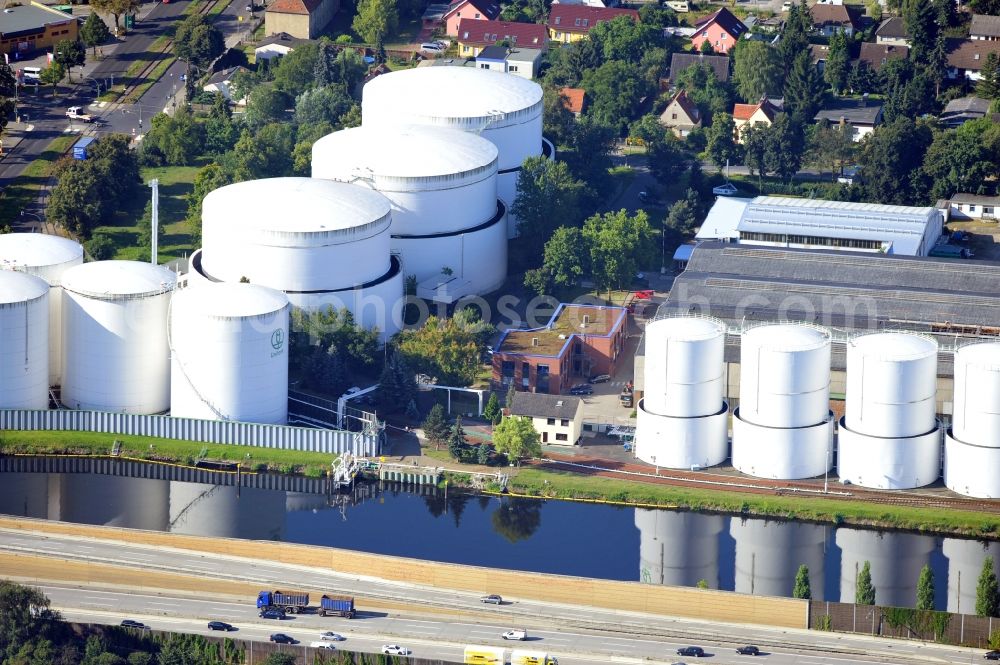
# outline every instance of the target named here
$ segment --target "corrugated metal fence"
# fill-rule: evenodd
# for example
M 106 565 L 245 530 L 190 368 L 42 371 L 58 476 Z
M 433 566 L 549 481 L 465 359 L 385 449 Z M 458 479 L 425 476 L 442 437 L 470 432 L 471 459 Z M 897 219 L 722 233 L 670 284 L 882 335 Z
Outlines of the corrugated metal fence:
M 0 410 L 0 430 L 84 431 L 143 436 L 209 443 L 251 446 L 333 454 L 349 454 L 368 457 L 379 454 L 377 437 L 359 432 L 329 429 L 318 429 L 227 421 L 219 421 L 79 410 Z
M 810 601 L 810 629 L 867 634 L 877 636 L 913 639 L 985 649 L 989 647 L 990 636 L 996 628 L 1000 628 L 1000 619 L 955 613 L 876 606 L 868 606 L 836 602 Z

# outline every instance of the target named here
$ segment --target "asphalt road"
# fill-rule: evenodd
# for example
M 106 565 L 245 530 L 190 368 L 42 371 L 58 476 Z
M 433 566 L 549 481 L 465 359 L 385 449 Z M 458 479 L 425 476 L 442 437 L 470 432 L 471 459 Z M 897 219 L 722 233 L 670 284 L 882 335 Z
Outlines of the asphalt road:
M 553 652 L 563 664 L 610 662 L 675 662 L 677 647 L 695 643 L 714 655 L 708 663 L 747 663 L 747 657 L 736 656 L 734 647 L 751 642 L 770 654 L 765 662 L 786 665 L 804 663 L 968 663 L 982 661 L 981 651 L 936 645 L 821 632 L 683 620 L 647 614 L 620 612 L 511 598 L 501 607 L 483 605 L 476 594 L 420 587 L 374 579 L 361 579 L 324 570 L 230 557 L 96 540 L 0 530 L 0 551 L 47 554 L 58 557 L 255 583 L 264 588 L 320 589 L 357 596 L 362 618 L 351 620 L 302 615 L 281 622 L 258 619 L 253 604 L 183 599 L 171 594 L 147 596 L 88 588 L 72 591 L 51 588 L 54 604 L 69 618 L 117 623 L 123 618 L 139 619 L 155 628 L 200 629 L 202 623 L 213 618 L 235 623 L 255 638 L 281 631 L 308 643 L 320 630 L 334 630 L 348 635 L 350 644 L 362 650 L 392 641 L 412 649 L 416 656 L 455 658 L 465 643 L 506 644 L 498 636 L 503 629 L 524 628 L 537 639 L 523 645 Z M 377 608 L 379 600 L 427 606 L 462 613 L 462 621 L 443 621 L 435 614 L 408 616 L 365 611 L 365 602 Z M 17 571 L 0 571 L 0 575 L 17 575 Z

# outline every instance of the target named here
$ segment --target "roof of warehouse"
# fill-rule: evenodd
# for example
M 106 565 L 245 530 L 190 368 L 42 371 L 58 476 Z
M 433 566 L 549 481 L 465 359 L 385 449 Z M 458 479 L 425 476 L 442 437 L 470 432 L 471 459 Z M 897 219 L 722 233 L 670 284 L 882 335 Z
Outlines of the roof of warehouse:
M 518 391 L 513 395 L 513 402 L 510 410 L 512 415 L 521 416 L 567 419 L 574 419 L 581 406 L 581 400 L 577 397 L 569 395 L 553 395 L 542 393 L 530 393 Z
M 21 32 L 38 30 L 49 24 L 67 23 L 76 20 L 73 16 L 44 6 L 31 4 L 11 6 L 3 10 L 0 26 L 0 36 L 13 36 Z
M 622 307 L 573 304 L 561 304 L 557 309 L 545 327 L 526 330 L 509 330 L 504 333 L 496 347 L 498 352 L 511 354 L 556 356 L 560 354 L 574 334 L 584 334 L 590 337 L 606 337 L 615 331 L 620 325 L 626 314 L 626 309 Z

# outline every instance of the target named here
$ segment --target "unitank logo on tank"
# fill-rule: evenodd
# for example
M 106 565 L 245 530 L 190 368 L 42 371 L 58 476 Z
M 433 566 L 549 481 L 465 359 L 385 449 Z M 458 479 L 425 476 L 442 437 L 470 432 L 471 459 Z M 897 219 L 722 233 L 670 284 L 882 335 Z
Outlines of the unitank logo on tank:
M 275 352 L 280 352 L 283 346 L 284 342 L 284 334 L 283 329 L 279 328 L 274 330 L 271 336 L 271 345 Z

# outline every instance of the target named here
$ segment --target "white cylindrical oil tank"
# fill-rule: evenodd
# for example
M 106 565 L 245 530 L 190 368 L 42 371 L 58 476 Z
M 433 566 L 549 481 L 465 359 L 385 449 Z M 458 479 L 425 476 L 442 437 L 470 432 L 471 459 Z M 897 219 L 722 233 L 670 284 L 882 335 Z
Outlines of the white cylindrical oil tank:
M 740 398 L 740 411 L 743 419 L 754 424 L 777 428 L 794 428 L 814 425 L 827 419 L 829 408 L 831 349 L 829 332 L 820 328 L 801 324 L 778 324 L 760 326 L 744 332 L 741 337 Z
M 954 437 L 959 441 L 978 446 L 1000 448 L 1000 343 L 989 342 L 962 346 L 954 355 L 954 406 L 952 427 Z
M 681 418 L 705 416 L 717 413 L 724 400 L 724 349 L 726 329 L 723 322 L 709 318 L 677 317 L 657 320 L 648 325 L 645 332 L 645 390 L 643 396 L 646 409 L 652 413 Z
M 943 481 L 946 487 L 960 494 L 976 498 L 991 499 L 1000 498 L 1000 478 L 996 472 L 1000 467 L 1000 448 L 989 446 L 980 446 L 957 440 L 952 429 L 945 432 Z
M 742 519 L 733 515 L 730 519 L 729 532 L 735 542 L 735 579 L 734 590 L 738 593 L 782 597 L 791 597 L 799 566 L 806 565 L 809 571 L 810 585 L 813 599 L 821 600 L 825 598 L 825 563 L 827 527 L 823 525 L 792 521 L 774 521 L 759 519 Z
M 1000 543 L 957 538 L 943 538 L 942 551 L 948 562 L 947 589 L 947 604 L 946 611 L 961 614 L 974 614 L 977 592 L 977 581 L 982 569 L 984 560 L 991 556 L 995 562 L 1000 562 Z
M 415 276 L 418 283 L 439 274 L 445 265 L 466 282 L 467 293 L 486 293 L 500 286 L 506 278 L 507 234 L 505 223 L 505 207 L 497 199 L 497 148 L 493 143 L 477 135 L 448 128 L 416 125 L 378 127 L 366 126 L 337 131 L 313 144 L 312 177 L 367 186 L 385 195 L 392 205 L 391 248 L 401 256 L 404 274 Z
M 42 278 L 20 272 L 0 270 L 0 409 L 48 409 L 49 368 L 49 286 Z
M 365 85 L 362 92 L 362 125 L 376 127 L 395 126 L 404 123 L 448 127 L 480 135 L 494 143 L 499 150 L 499 170 L 498 187 L 499 197 L 510 207 L 516 197 L 517 176 L 525 159 L 543 154 L 542 125 L 542 88 L 535 82 L 510 74 L 465 67 L 428 67 L 397 71 L 374 78 Z M 516 221 L 510 215 L 508 237 L 516 236 Z
M 171 415 L 178 417 L 227 420 L 271 424 L 287 423 L 289 302 L 285 294 L 274 289 L 251 284 L 212 283 L 179 290 L 174 294 L 171 304 L 170 328 L 171 374 Z
M 719 588 L 719 537 L 724 528 L 725 517 L 718 515 L 650 509 L 635 509 L 635 526 L 640 532 L 640 582 L 661 585 L 695 587 L 700 580 L 705 580 L 710 588 Z
M 69 269 L 63 275 L 64 302 L 63 313 L 63 379 L 61 395 L 63 404 L 70 408 L 136 414 L 153 414 L 168 411 L 170 403 L 170 362 L 167 335 L 169 301 L 176 284 L 176 276 L 167 268 L 143 262 L 114 260 L 86 263 Z
M 45 280 L 50 285 L 49 308 L 49 385 L 61 384 L 61 355 L 62 351 L 61 332 L 62 295 L 61 286 L 61 276 L 65 270 L 83 262 L 83 247 L 77 242 L 63 237 L 39 233 L 14 233 L 0 235 L 0 269 L 11 269 L 35 275 Z
M 937 383 L 937 342 L 931 337 L 909 333 L 886 332 L 861 335 L 850 340 L 847 345 L 846 424 L 855 433 L 881 437 L 910 437 L 925 434 L 935 428 L 935 402 Z
M 236 283 L 244 279 L 285 292 L 293 306 L 316 310 L 325 306 L 350 309 L 363 327 L 377 326 L 386 337 L 397 332 L 403 295 L 403 278 L 398 261 L 390 255 L 390 203 L 383 195 L 362 186 L 310 178 L 275 178 L 231 184 L 211 192 L 203 201 L 203 246 L 193 267 L 209 280 Z
M 853 603 L 856 597 L 857 577 L 867 560 L 870 564 L 871 581 L 876 593 L 875 601 L 878 606 L 913 607 L 916 600 L 916 586 L 922 566 L 929 563 L 935 546 L 935 539 L 929 536 L 889 531 L 885 532 L 840 528 L 836 532 L 835 541 L 841 552 L 840 602 Z

